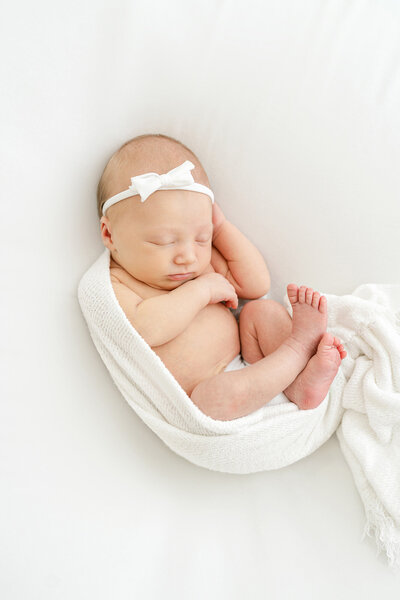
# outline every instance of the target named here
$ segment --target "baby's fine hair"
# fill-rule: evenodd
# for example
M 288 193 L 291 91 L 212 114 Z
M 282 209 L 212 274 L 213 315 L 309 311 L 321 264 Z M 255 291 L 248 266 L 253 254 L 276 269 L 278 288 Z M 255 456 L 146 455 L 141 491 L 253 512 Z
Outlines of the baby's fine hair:
M 127 141 L 114 152 L 104 168 L 97 187 L 97 211 L 100 220 L 102 216 L 102 207 L 108 198 L 128 188 L 130 184 L 130 178 L 148 172 L 164 173 L 178 166 L 186 160 L 190 160 L 195 166 L 191 173 L 195 182 L 211 187 L 206 173 L 198 157 L 183 143 L 172 137 L 161 134 L 143 134 Z M 126 176 L 126 170 L 130 171 L 128 180 L 121 181 L 121 172 Z

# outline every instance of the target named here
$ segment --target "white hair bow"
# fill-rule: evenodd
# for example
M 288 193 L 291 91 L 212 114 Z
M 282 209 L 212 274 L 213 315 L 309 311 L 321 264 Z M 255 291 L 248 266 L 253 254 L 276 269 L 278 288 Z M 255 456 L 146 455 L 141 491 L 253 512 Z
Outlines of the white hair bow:
M 189 172 L 194 168 L 194 164 L 187 160 L 184 163 L 168 172 L 161 175 L 153 172 L 151 172 L 136 176 L 131 178 L 131 184 L 129 188 L 134 194 L 138 193 L 141 197 L 141 202 L 144 202 L 151 194 L 160 189 L 169 189 L 180 188 L 194 183 L 193 175 Z
M 195 182 L 190 172 L 195 166 L 191 161 L 187 160 L 184 163 L 164 174 L 159 174 L 151 172 L 136 176 L 131 177 L 131 184 L 128 189 L 117 194 L 108 199 L 104 204 L 102 210 L 104 216 L 109 207 L 118 202 L 129 197 L 139 194 L 143 203 L 151 194 L 160 189 L 181 189 L 199 192 L 208 195 L 214 204 L 214 195 L 211 189 L 201 184 Z

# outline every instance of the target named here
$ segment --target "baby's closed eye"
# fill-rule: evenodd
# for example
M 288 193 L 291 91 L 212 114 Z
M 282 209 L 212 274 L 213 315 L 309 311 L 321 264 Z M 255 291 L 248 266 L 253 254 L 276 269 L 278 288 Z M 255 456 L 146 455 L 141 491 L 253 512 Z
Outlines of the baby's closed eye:
M 164 240 L 160 241 L 149 241 L 149 243 L 160 246 L 176 244 L 176 240 Z M 211 234 L 206 236 L 202 236 L 194 240 L 198 243 L 200 243 L 204 244 L 209 242 L 211 238 Z
M 202 237 L 196 240 L 196 241 L 201 243 L 205 243 L 209 242 L 211 238 L 211 234 L 207 236 L 202 236 Z

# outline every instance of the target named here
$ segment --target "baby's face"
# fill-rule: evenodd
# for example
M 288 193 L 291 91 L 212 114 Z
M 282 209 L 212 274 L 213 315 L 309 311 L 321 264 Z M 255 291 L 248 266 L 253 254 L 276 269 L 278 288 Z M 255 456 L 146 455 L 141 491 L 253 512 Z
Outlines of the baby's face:
M 155 288 L 172 290 L 183 283 L 200 275 L 209 266 L 211 258 L 213 225 L 212 220 L 212 201 L 207 195 L 187 190 L 160 190 L 149 196 L 143 204 L 138 195 L 121 201 L 110 207 L 106 217 L 102 217 L 101 224 L 103 243 L 110 249 L 112 258 L 122 267 L 135 278 Z M 190 273 L 188 277 L 181 279 L 172 279 L 171 274 Z

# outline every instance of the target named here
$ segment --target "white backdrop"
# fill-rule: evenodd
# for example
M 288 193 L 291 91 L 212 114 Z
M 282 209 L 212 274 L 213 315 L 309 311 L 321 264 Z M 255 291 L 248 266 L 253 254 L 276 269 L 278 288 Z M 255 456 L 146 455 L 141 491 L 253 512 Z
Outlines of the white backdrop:
M 2 277 L 1 396 L 0 595 L 7 600 L 202 598 L 352 599 L 399 598 L 400 575 L 390 571 L 370 538 L 362 541 L 364 510 L 335 436 L 314 454 L 283 470 L 247 475 L 228 475 L 200 469 L 175 455 L 144 425 L 119 394 L 92 343 L 76 298 L 78 280 L 103 249 L 96 209 L 95 189 L 106 160 L 125 140 L 143 133 L 163 133 L 180 139 L 200 157 L 223 213 L 263 252 L 272 276 L 271 297 L 281 301 L 287 282 L 309 285 L 325 293 L 346 294 L 362 283 L 400 283 L 399 239 L 400 219 L 400 4 L 395 0 L 214 0 L 125 1 L 97 0 L 58 2 L 24 0 L 4 6 L 0 27 L 1 67 Z

